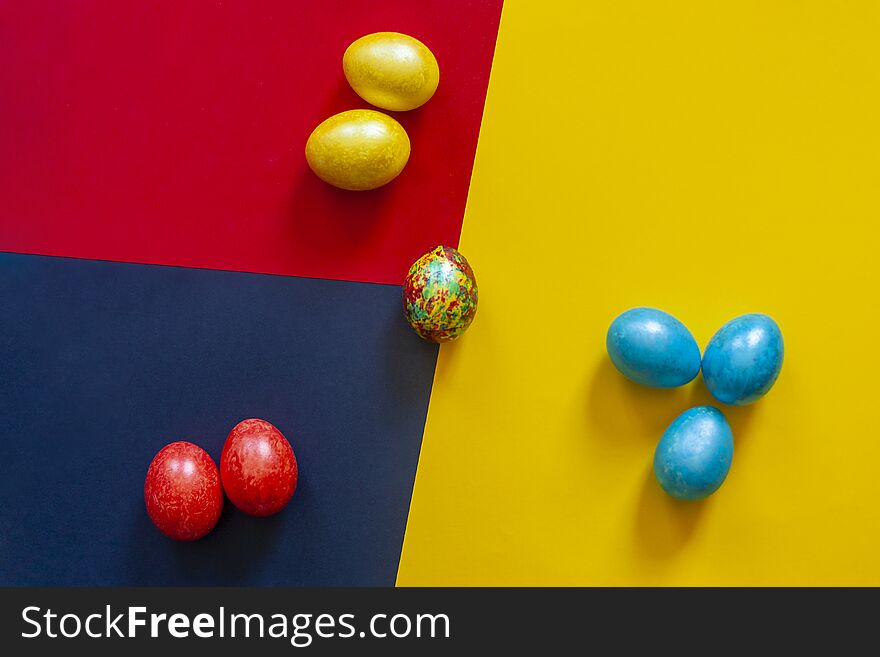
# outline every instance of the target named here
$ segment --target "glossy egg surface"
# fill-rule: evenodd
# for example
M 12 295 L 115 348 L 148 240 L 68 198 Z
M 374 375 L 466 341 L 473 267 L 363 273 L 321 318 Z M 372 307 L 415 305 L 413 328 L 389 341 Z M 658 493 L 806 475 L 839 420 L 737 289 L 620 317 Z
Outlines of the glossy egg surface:
M 308 164 L 314 173 L 324 181 L 342 189 L 358 191 L 370 190 L 383 186 L 398 176 L 406 165 L 410 154 L 410 140 L 404 128 L 391 117 L 373 110 L 358 109 L 346 111 L 332 116 L 316 127 L 308 139 L 305 151 Z
M 392 111 L 405 111 L 414 109 L 422 105 L 432 97 L 439 84 L 439 66 L 432 52 L 420 41 L 410 36 L 394 32 L 379 32 L 361 37 L 349 46 L 343 57 L 343 71 L 350 85 L 361 98 L 378 107 Z
M 782 333 L 775 321 L 767 315 L 758 313 L 740 316 L 726 323 L 710 340 L 704 354 L 702 364 L 704 381 L 711 394 L 721 402 L 733 405 L 747 405 L 763 397 L 772 387 L 780 374 L 784 357 L 784 345 Z
M 725 480 L 732 462 L 734 446 L 731 428 L 722 412 L 713 406 L 699 406 L 686 411 L 676 418 L 664 433 L 655 451 L 654 462 L 655 476 L 665 492 L 675 498 L 683 500 L 697 500 L 707 497 L 717 490 Z
M 682 386 L 695 378 L 700 369 L 700 350 L 693 336 L 684 324 L 668 313 L 652 308 L 638 307 L 624 312 L 612 322 L 606 336 L 607 351 L 616 368 L 630 380 L 649 387 L 668 388 Z
M 249 515 L 266 516 L 277 513 L 287 505 L 294 493 L 298 480 L 298 465 L 291 445 L 281 432 L 269 422 L 259 419 L 247 419 L 235 426 L 227 437 L 221 456 L 220 469 L 223 486 L 229 499 L 235 506 Z
M 420 337 L 438 343 L 450 341 L 460 336 L 471 324 L 477 311 L 478 291 L 474 273 L 466 259 L 453 247 L 439 246 L 418 259 L 411 267 L 404 281 L 404 312 L 407 320 Z
M 179 441 L 167 445 L 159 451 L 149 465 L 144 486 L 144 497 L 148 515 L 157 528 L 168 537 L 180 541 L 193 541 L 203 537 L 213 529 L 219 519 L 223 506 L 223 493 L 217 466 L 208 454 L 201 448 L 191 442 Z

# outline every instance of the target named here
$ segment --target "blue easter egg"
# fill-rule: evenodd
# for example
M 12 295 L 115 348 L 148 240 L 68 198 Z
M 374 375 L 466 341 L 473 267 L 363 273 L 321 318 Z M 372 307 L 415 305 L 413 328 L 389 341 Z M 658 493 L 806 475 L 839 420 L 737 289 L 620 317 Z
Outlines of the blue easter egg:
M 726 404 L 743 405 L 752 403 L 767 393 L 778 378 L 783 363 L 784 351 L 783 339 L 780 329 L 773 319 L 763 314 L 747 314 L 729 321 L 716 332 L 707 346 L 702 361 L 703 377 L 708 389 L 716 399 Z
M 711 406 L 700 406 L 688 410 L 677 417 L 664 433 L 656 449 L 654 457 L 654 470 L 656 478 L 666 493 L 675 498 L 683 500 L 698 500 L 707 497 L 720 487 L 727 475 L 732 461 L 734 445 L 730 426 L 721 411 Z
M 667 388 L 682 386 L 695 378 L 700 369 L 700 350 L 690 331 L 678 320 L 670 314 L 654 308 L 634 308 L 623 313 L 612 322 L 606 337 L 606 347 L 611 360 L 619 371 L 634 382 L 650 387 Z

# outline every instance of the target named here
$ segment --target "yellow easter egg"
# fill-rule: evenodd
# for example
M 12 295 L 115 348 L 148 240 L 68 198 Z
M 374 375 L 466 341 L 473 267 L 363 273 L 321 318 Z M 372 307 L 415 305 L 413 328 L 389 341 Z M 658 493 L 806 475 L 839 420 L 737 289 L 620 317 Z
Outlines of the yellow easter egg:
M 334 186 L 349 190 L 371 190 L 386 184 L 400 174 L 407 162 L 410 154 L 410 141 L 404 128 L 391 117 L 373 110 L 358 109 L 342 112 L 327 119 L 314 129 L 307 142 L 305 152 L 309 166 L 318 177 Z
M 379 32 L 362 37 L 351 44 L 343 56 L 343 71 L 350 85 L 361 98 L 378 107 L 393 111 L 405 111 L 420 107 L 432 97 L 439 83 L 439 68 L 433 53 L 419 40 L 404 34 L 393 32 Z

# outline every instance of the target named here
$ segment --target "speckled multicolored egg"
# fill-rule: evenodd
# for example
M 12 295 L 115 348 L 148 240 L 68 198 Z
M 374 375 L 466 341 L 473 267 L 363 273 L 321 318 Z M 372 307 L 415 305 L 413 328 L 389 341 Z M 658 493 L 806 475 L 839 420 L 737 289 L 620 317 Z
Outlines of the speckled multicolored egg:
M 467 260 L 453 247 L 439 246 L 418 259 L 411 267 L 406 277 L 404 287 L 404 311 L 407 320 L 421 338 L 439 343 L 450 341 L 460 336 L 472 322 L 477 311 L 478 291 L 475 276 Z

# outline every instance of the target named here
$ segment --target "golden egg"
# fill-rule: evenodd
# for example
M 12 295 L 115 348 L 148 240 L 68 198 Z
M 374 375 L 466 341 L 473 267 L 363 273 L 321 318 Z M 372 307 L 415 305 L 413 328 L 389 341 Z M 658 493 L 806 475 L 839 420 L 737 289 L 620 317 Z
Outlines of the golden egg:
M 403 127 L 391 117 L 373 110 L 358 109 L 342 112 L 329 118 L 314 129 L 307 142 L 305 152 L 308 163 L 313 172 L 323 180 L 339 188 L 350 190 L 370 190 L 386 184 L 400 174 L 407 162 L 410 154 L 410 141 Z
M 361 98 L 378 107 L 393 111 L 405 111 L 420 107 L 432 97 L 439 83 L 439 68 L 433 53 L 420 41 L 407 35 L 394 32 L 379 32 L 362 37 L 351 44 L 343 56 L 343 71 L 350 85 Z

